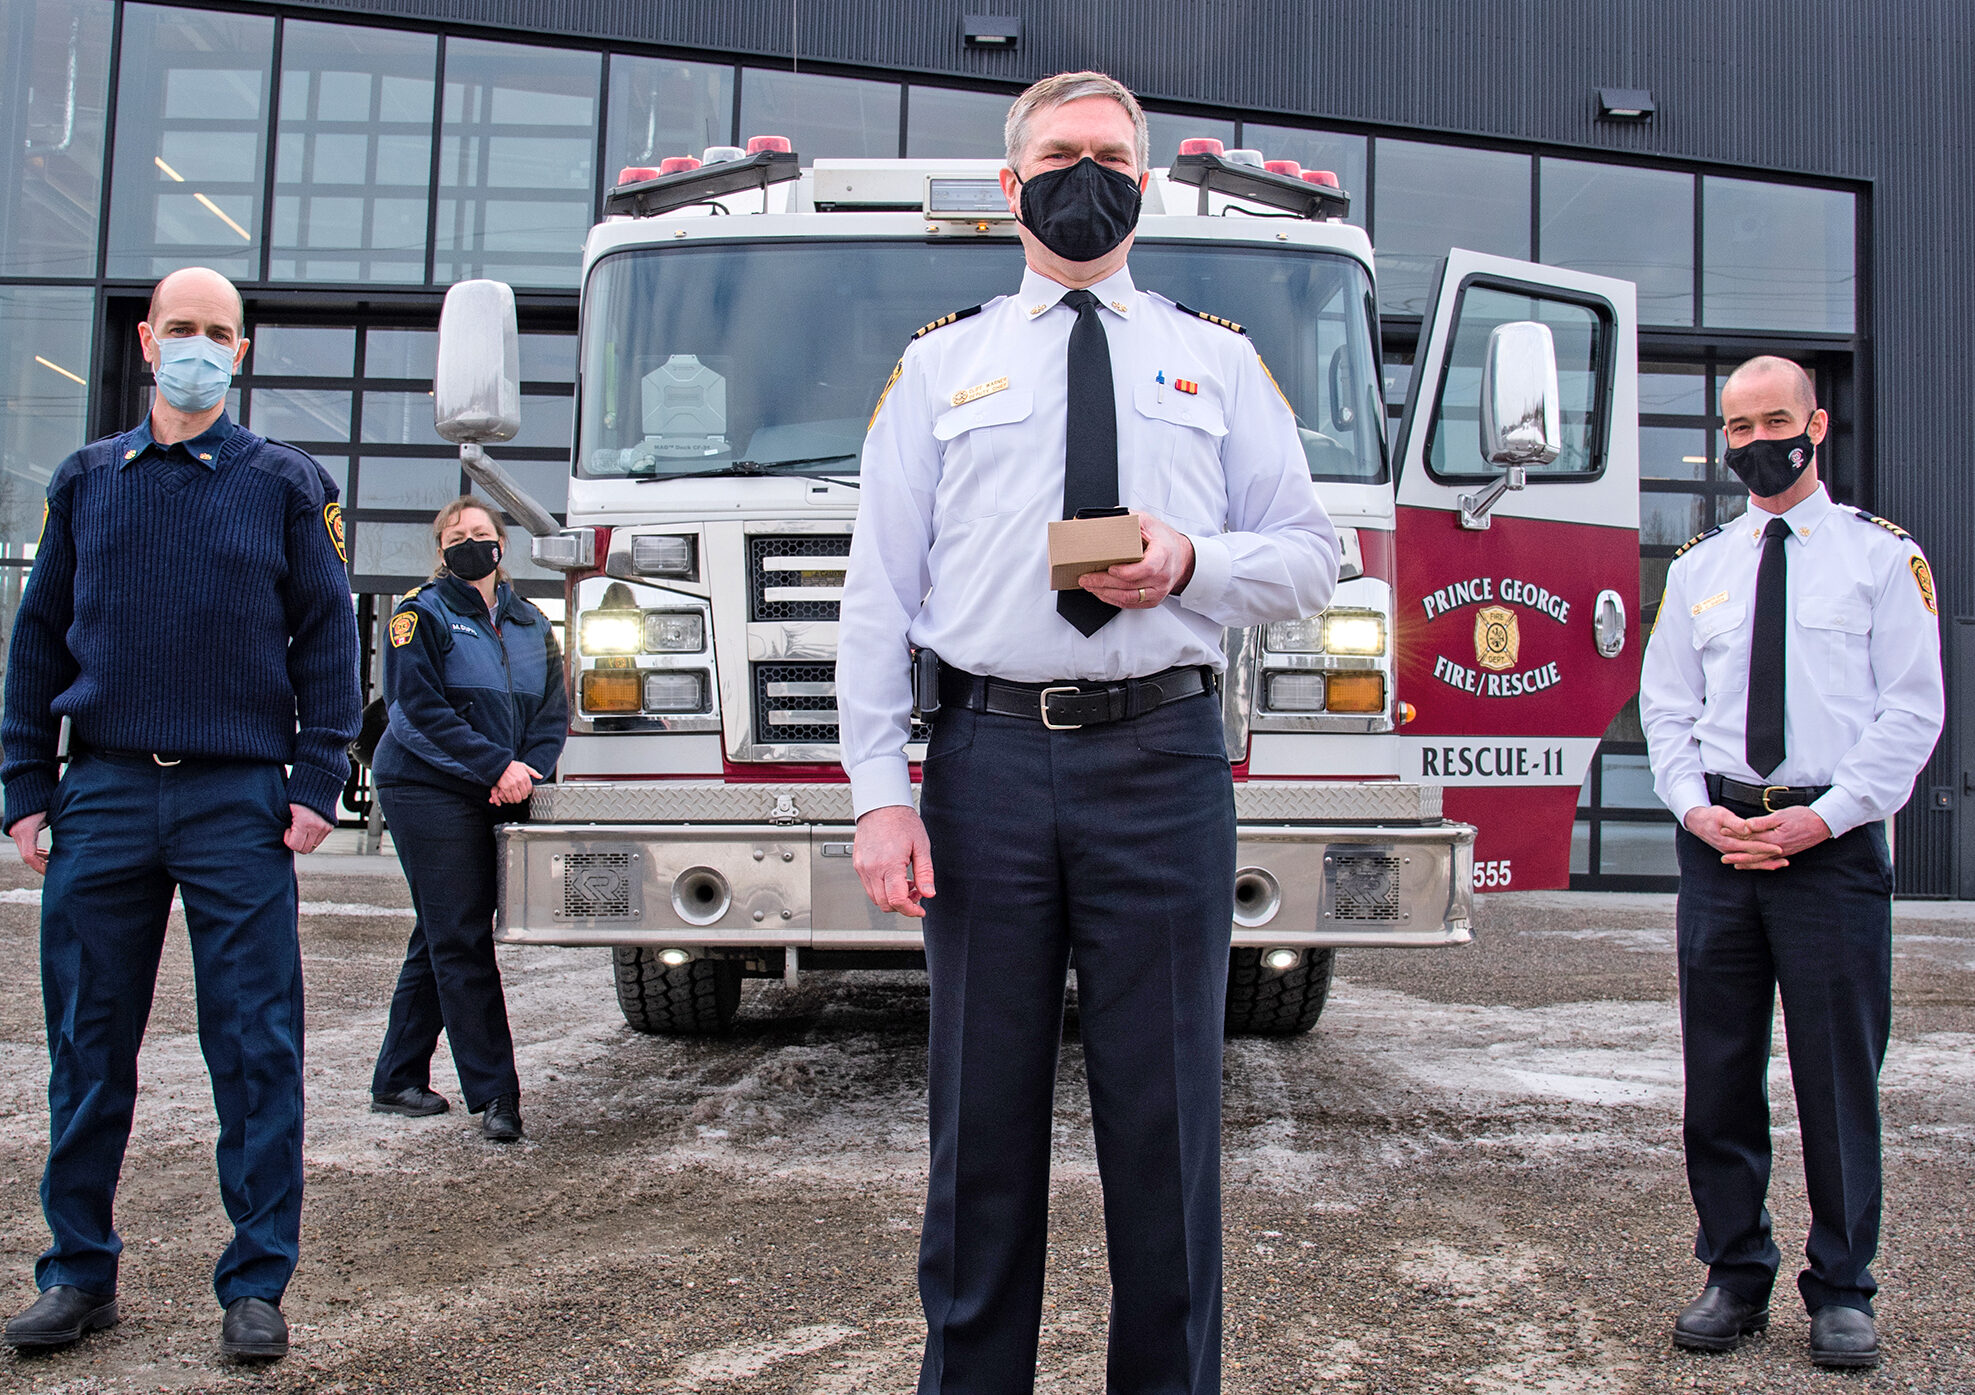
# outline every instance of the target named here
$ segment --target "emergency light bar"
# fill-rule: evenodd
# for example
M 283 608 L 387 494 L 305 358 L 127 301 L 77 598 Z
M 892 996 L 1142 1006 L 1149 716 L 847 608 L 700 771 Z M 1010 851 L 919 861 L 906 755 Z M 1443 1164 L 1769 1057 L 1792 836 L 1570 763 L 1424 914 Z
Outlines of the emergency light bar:
M 1310 220 L 1348 216 L 1351 197 L 1335 186 L 1236 162 L 1212 152 L 1179 153 L 1170 167 L 1169 178 L 1176 183 L 1199 186 L 1198 214 L 1208 214 L 1208 195 L 1213 192 L 1280 209 Z
M 799 156 L 791 150 L 762 149 L 738 159 L 729 159 L 623 184 L 605 194 L 604 215 L 655 216 L 717 197 L 758 189 L 765 191 L 771 185 L 800 178 Z

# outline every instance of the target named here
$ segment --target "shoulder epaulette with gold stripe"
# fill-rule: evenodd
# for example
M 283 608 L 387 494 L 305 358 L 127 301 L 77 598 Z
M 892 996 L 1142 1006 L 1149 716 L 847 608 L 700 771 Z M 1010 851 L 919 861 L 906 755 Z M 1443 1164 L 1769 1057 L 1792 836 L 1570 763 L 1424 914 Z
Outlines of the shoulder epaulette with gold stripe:
M 979 314 L 983 308 L 981 304 L 940 317 L 914 332 L 911 339 L 916 340 L 936 330 L 956 322 Z
M 1695 536 L 1676 549 L 1672 555 L 1676 559 L 1703 541 L 1721 532 L 1723 525 L 1716 525 Z
M 1240 334 L 1247 334 L 1242 325 L 1219 316 L 1193 309 L 1174 301 L 1175 308 L 1184 313 Z
M 1851 505 L 1850 511 L 1862 520 L 1879 526 L 1902 540 L 1911 540 L 1911 535 L 1900 526 L 1884 518 Z

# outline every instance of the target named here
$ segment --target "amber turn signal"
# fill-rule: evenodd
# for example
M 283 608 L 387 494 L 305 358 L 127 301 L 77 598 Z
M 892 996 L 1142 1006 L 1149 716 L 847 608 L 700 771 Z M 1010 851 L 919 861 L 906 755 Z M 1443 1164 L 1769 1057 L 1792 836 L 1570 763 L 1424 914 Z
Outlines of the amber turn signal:
M 1331 712 L 1377 713 L 1383 710 L 1385 694 L 1383 674 L 1374 672 L 1333 672 L 1327 676 L 1326 709 Z
M 635 669 L 596 669 L 583 672 L 581 676 L 581 702 L 584 709 L 594 713 L 635 713 L 641 711 L 642 695 L 640 675 Z

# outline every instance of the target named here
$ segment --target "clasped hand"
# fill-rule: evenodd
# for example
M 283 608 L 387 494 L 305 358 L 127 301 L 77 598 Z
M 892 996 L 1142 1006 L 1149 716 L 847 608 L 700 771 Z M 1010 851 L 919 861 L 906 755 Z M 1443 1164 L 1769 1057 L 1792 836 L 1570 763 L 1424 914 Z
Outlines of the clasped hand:
M 1694 808 L 1685 818 L 1686 829 L 1723 853 L 1722 863 L 1741 870 L 1775 870 L 1789 865 L 1789 857 L 1831 837 L 1829 826 L 1807 806 L 1793 806 L 1752 819 L 1744 819 L 1717 805 Z
M 1191 578 L 1194 565 L 1194 552 L 1191 540 L 1152 515 L 1142 513 L 1138 516 L 1145 555 L 1137 562 L 1116 565 L 1104 571 L 1086 573 L 1078 579 L 1081 587 L 1101 600 L 1123 609 L 1152 609 L 1163 603 L 1169 596 L 1181 592 Z

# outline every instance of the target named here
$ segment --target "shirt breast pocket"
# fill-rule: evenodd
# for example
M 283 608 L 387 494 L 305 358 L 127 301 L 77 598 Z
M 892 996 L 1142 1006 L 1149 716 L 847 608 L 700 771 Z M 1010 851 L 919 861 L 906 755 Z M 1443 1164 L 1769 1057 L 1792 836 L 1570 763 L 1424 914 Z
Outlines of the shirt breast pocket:
M 1031 418 L 1033 410 L 1033 393 L 1016 387 L 947 410 L 934 420 L 933 433 L 941 447 L 942 464 L 936 511 L 942 521 L 953 522 L 1016 511 L 1029 503 L 1052 473 L 1037 460 Z
M 1170 384 L 1141 383 L 1134 389 L 1134 412 L 1129 415 L 1130 438 L 1120 442 L 1120 485 L 1123 499 L 1150 508 L 1171 520 L 1217 529 L 1225 520 L 1227 509 L 1226 480 L 1220 452 L 1229 428 L 1221 405 L 1205 393 L 1181 393 Z
M 1749 619 L 1747 603 L 1721 603 L 1693 618 L 1692 642 L 1701 655 L 1708 701 L 1714 701 L 1725 695 L 1743 691 L 1747 685 L 1750 641 Z
M 1871 692 L 1870 652 L 1870 609 L 1864 602 L 1851 597 L 1805 596 L 1797 601 L 1797 628 L 1806 645 L 1806 657 L 1820 676 L 1820 684 L 1832 692 L 1854 696 Z

